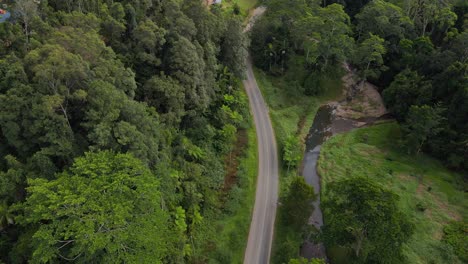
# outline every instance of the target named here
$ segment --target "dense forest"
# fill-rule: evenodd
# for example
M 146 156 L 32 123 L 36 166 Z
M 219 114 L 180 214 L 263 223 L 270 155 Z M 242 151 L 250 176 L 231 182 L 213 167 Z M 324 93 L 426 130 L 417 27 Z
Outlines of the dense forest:
M 268 10 L 264 17 L 258 21 L 253 29 L 251 51 L 256 66 L 274 75 L 283 75 L 289 66 L 301 61 L 303 68 L 295 74 L 299 88 L 306 94 L 315 95 L 325 92 L 319 82 L 321 77 L 335 71 L 344 61 L 350 64 L 361 81 L 370 81 L 380 88 L 385 102 L 391 113 L 405 126 L 406 135 L 403 144 L 410 153 L 426 152 L 444 161 L 447 166 L 456 170 L 468 170 L 468 128 L 466 122 L 468 118 L 468 3 L 464 1 L 390 1 L 379 0 L 369 1 L 302 1 L 265 0 Z
M 249 125 L 247 101 L 239 82 L 244 72 L 247 42 L 242 32 L 242 19 L 231 11 L 215 6 L 209 8 L 200 0 L 124 0 L 120 1 L 96 0 L 18 0 L 6 3 L 13 15 L 9 21 L 0 25 L 0 263 L 56 263 L 66 261 L 81 263 L 180 263 L 188 260 L 204 262 L 208 256 L 204 251 L 208 246 L 215 252 L 216 229 L 210 224 L 223 214 L 224 191 L 224 158 L 231 149 L 238 129 Z

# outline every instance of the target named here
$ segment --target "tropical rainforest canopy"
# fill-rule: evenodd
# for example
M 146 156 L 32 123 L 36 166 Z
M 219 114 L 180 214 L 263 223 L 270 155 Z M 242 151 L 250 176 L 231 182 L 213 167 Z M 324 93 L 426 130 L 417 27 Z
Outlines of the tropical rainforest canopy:
M 208 8 L 199 1 L 161 0 L 116 1 L 96 0 L 71 1 L 53 0 L 47 1 L 19 0 L 11 3 L 14 15 L 10 22 L 0 24 L 0 206 L 0 261 L 11 263 L 45 263 L 69 260 L 81 263 L 178 263 L 188 258 L 205 258 L 195 247 L 202 248 L 206 242 L 200 226 L 207 226 L 222 210 L 219 197 L 224 181 L 223 156 L 229 151 L 237 129 L 248 124 L 246 97 L 240 90 L 239 80 L 244 71 L 247 43 L 242 31 L 241 18 L 218 7 Z

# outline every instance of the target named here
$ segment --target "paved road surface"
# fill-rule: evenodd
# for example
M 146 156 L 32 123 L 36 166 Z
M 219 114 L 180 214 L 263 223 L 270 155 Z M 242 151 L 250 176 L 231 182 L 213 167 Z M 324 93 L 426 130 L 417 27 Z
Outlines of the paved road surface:
M 247 79 L 243 82 L 249 98 L 250 107 L 254 120 L 256 129 L 258 145 L 258 171 L 256 195 L 254 208 L 244 260 L 244 264 L 267 264 L 270 260 L 271 248 L 273 237 L 278 195 L 278 160 L 276 143 L 274 133 L 269 117 L 267 108 L 257 84 L 252 70 L 252 66 L 249 59 L 247 66 Z

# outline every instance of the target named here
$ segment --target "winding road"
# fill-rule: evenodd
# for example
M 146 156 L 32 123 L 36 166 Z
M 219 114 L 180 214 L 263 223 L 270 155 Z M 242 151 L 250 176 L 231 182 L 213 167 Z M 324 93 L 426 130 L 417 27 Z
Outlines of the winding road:
M 278 158 L 276 142 L 273 130 L 269 116 L 267 106 L 259 89 L 253 73 L 250 58 L 247 63 L 247 78 L 243 83 L 249 98 L 250 108 L 254 119 L 256 130 L 258 145 L 258 168 L 257 185 L 255 202 L 249 234 L 247 246 L 244 258 L 244 264 L 264 264 L 269 263 L 273 238 L 278 196 Z

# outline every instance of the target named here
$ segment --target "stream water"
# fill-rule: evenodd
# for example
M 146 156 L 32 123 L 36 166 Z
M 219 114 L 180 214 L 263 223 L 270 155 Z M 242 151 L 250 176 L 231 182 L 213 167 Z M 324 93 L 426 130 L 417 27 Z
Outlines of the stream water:
M 333 118 L 332 114 L 333 108 L 327 105 L 320 107 L 315 116 L 313 124 L 309 131 L 306 142 L 306 148 L 303 161 L 303 167 L 302 174 L 307 184 L 313 186 L 317 198 L 313 203 L 314 209 L 312 215 L 309 219 L 309 224 L 314 226 L 316 229 L 320 229 L 323 224 L 323 216 L 320 207 L 320 178 L 316 171 L 316 167 L 320 152 L 321 145 L 328 137 L 332 135 L 331 127 Z M 326 256 L 325 247 L 321 244 L 316 244 L 306 241 L 301 248 L 301 256 L 307 258 L 325 258 Z
M 313 203 L 314 210 L 309 220 L 309 225 L 313 225 L 318 231 L 323 225 L 323 215 L 320 206 L 320 177 L 317 172 L 317 162 L 319 157 L 321 146 L 328 138 L 335 134 L 345 132 L 360 127 L 372 124 L 376 121 L 392 118 L 387 114 L 380 117 L 366 117 L 354 120 L 336 117 L 334 113 L 335 106 L 325 105 L 319 108 L 314 119 L 312 126 L 309 131 L 306 141 L 306 147 L 303 162 L 302 174 L 306 182 L 313 187 L 317 198 Z M 300 252 L 302 257 L 309 258 L 326 258 L 325 248 L 322 243 L 316 244 L 309 241 L 305 241 L 302 246 Z

